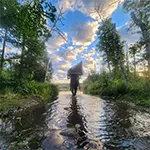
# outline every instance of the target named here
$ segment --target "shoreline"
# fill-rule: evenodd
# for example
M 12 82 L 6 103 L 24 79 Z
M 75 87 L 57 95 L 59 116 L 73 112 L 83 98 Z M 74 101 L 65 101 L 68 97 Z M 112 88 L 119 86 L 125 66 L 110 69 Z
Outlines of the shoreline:
M 124 95 L 119 95 L 115 97 L 113 96 L 103 96 L 95 95 L 98 96 L 103 99 L 106 100 L 110 100 L 110 99 L 117 102 L 118 103 L 124 103 L 135 109 L 137 109 L 137 108 L 143 111 L 145 111 L 149 113 L 150 113 L 150 102 L 150 100 L 148 105 L 146 105 L 139 100 L 141 99 L 135 100 L 133 99 L 136 97 L 132 96 L 131 96 L 128 94 Z
M 56 99 L 57 97 L 58 96 L 52 97 L 54 98 L 48 100 L 44 100 L 41 96 L 37 95 L 31 95 L 23 96 L 19 97 L 20 99 L 18 100 L 18 95 L 17 93 L 15 98 L 14 96 L 13 99 L 11 100 L 2 99 L 2 101 L 7 101 L 3 103 L 1 103 L 0 116 L 1 117 L 3 118 L 4 117 L 14 116 L 18 114 L 33 108 L 34 109 L 35 107 L 40 105 L 41 106 L 45 106 L 49 103 Z M 14 103 L 11 103 L 13 100 L 14 99 L 16 99 Z M 7 102 L 8 103 L 9 103 L 7 106 L 5 106 Z M 0 99 L 2 96 L 4 95 L 0 96 Z

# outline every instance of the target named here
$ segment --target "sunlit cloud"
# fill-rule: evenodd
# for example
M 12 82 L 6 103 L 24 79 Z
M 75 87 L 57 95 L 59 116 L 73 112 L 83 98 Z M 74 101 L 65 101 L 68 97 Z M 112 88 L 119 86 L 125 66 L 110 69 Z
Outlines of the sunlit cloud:
M 76 49 L 75 49 L 71 46 L 67 48 L 64 53 L 62 57 L 63 57 L 64 60 L 72 61 L 76 59 L 77 54 L 78 54 Z
M 51 36 L 45 44 L 46 48 L 48 53 L 51 54 L 57 51 L 60 47 L 66 43 L 65 39 L 62 38 L 58 33 L 54 32 L 53 33 L 52 38 Z M 67 33 L 64 33 L 66 40 L 67 38 Z
M 112 1 L 108 0 L 59 0 L 58 3 L 59 1 L 58 5 L 63 8 L 64 11 L 71 10 L 71 11 L 78 10 L 90 17 L 96 20 L 101 20 L 101 17 L 99 15 L 100 13 L 103 17 L 104 18 L 109 17 L 118 6 L 123 0 L 110 0 Z M 97 14 L 96 8 L 98 8 L 99 6 L 99 10 Z
M 73 44 L 75 45 L 88 46 L 95 40 L 96 36 L 96 32 L 98 28 L 99 25 L 97 21 L 94 21 L 90 22 L 79 22 L 72 25 L 70 32 L 73 40 Z

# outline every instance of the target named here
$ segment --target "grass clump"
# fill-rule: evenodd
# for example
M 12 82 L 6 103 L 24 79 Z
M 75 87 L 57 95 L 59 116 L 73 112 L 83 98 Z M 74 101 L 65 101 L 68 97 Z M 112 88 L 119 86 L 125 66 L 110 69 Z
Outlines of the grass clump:
M 0 111 L 4 110 L 4 111 L 11 108 L 18 107 L 22 105 L 25 99 L 24 98 L 21 94 L 16 93 L 12 93 L 14 92 L 8 90 L 7 93 L 6 95 L 6 93 L 2 95 L 0 95 L 0 105 L 1 103 L 0 107 Z
M 144 77 L 136 76 L 132 74 L 130 74 L 127 84 L 123 79 L 119 78 L 112 79 L 111 74 L 105 72 L 101 74 L 94 74 L 90 75 L 84 82 L 83 85 L 84 85 L 83 89 L 84 93 L 90 94 L 92 95 L 107 96 L 112 97 L 116 99 L 120 99 L 120 97 L 125 100 L 131 101 L 139 105 L 146 106 L 150 106 L 150 80 Z
M 6 110 L 11 108 L 18 107 L 22 106 L 25 102 L 33 99 L 31 98 L 37 96 L 41 101 L 43 103 L 47 103 L 55 99 L 57 99 L 56 98 L 58 94 L 58 88 L 54 85 L 50 83 L 43 82 L 43 83 L 35 81 L 36 80 L 7 80 L 4 79 L 0 81 L 0 105 L 0 111 L 2 110 Z

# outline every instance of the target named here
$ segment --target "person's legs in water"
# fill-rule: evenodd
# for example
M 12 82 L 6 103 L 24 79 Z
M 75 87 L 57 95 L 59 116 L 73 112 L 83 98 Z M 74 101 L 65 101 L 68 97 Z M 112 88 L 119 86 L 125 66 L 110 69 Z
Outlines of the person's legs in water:
M 77 89 L 74 89 L 74 97 L 76 95 L 77 91 Z
M 74 90 L 72 88 L 71 91 L 72 95 L 74 95 Z
M 76 96 L 77 90 L 77 84 L 74 88 L 74 96 Z
M 71 89 L 72 96 L 75 96 L 76 94 L 76 92 L 74 88 Z

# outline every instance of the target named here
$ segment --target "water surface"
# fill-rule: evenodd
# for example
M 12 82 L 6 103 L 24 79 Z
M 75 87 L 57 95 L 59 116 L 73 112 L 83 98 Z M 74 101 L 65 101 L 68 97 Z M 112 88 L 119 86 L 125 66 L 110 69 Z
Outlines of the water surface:
M 110 100 L 103 100 L 98 97 L 86 95 L 79 93 L 76 97 L 72 97 L 69 92 L 60 92 L 59 98 L 51 103 L 47 107 L 39 106 L 34 109 L 18 115 L 17 117 L 0 119 L 0 149 L 5 150 L 29 150 L 27 149 L 35 150 L 39 149 L 50 150 L 60 149 L 64 150 L 83 149 L 91 141 L 103 142 L 104 149 L 113 150 L 150 150 L 150 114 L 137 109 L 133 109 L 130 105 L 124 103 L 120 103 Z M 74 128 L 77 124 L 80 125 L 80 131 L 78 136 L 65 136 L 60 134 L 61 131 Z

